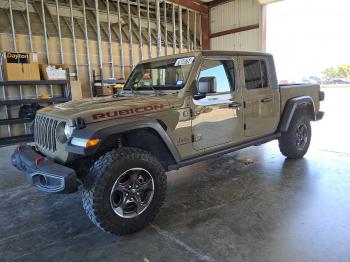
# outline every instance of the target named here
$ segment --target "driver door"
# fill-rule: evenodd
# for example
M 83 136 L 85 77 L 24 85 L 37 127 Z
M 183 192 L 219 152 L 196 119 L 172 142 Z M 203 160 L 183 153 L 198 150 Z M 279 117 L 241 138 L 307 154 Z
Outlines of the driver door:
M 243 126 L 241 94 L 235 88 L 235 63 L 233 59 L 209 59 L 204 59 L 197 81 L 197 93 L 193 97 L 193 117 L 192 122 L 193 142 L 193 146 L 195 150 L 211 149 L 217 147 L 225 147 L 238 142 L 244 135 Z

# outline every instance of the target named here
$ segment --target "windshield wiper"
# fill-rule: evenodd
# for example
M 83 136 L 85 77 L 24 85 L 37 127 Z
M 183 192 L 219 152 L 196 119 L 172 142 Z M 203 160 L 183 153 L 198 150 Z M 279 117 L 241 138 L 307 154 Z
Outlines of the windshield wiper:
M 135 90 L 133 86 L 136 84 L 137 84 L 142 80 L 140 79 L 138 80 L 134 80 L 136 81 L 131 82 L 131 84 L 127 83 L 129 88 L 130 88 L 130 89 L 133 95 L 134 93 L 135 95 Z M 123 89 L 124 91 L 124 88 Z
M 160 90 L 155 89 L 152 84 L 151 87 L 155 94 L 155 96 L 159 96 L 159 94 Z

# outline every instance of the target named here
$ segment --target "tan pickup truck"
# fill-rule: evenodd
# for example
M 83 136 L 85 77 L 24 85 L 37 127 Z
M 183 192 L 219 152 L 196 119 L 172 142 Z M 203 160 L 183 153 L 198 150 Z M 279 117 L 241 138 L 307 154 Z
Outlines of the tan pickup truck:
M 70 193 L 82 188 L 83 205 L 91 221 L 104 230 L 116 234 L 125 234 L 133 232 L 147 225 L 157 214 L 165 198 L 166 186 L 166 171 L 175 169 L 250 146 L 259 145 L 278 138 L 281 153 L 289 158 L 298 159 L 306 155 L 311 139 L 311 130 L 310 121 L 320 120 L 324 116 L 320 109 L 320 102 L 325 98 L 318 85 L 278 85 L 273 57 L 269 54 L 261 53 L 221 51 L 198 51 L 153 59 L 141 62 L 132 72 L 123 90 L 118 94 L 105 98 L 95 98 L 48 107 L 38 111 L 34 124 L 35 146 L 20 145 L 15 151 L 12 157 L 13 165 L 25 172 L 30 182 L 41 191 Z

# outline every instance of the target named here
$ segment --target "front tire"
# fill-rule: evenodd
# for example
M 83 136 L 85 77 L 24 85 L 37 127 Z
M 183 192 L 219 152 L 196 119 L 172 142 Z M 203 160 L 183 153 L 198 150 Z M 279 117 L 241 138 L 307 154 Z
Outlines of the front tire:
M 299 159 L 303 157 L 307 153 L 311 140 L 311 127 L 309 118 L 305 111 L 299 110 L 294 114 L 287 132 L 283 132 L 279 140 L 279 146 L 281 153 L 285 156 L 290 159 Z
M 165 199 L 166 187 L 166 177 L 164 169 L 157 159 L 147 151 L 134 148 L 123 147 L 106 153 L 97 160 L 91 168 L 89 174 L 85 180 L 82 194 L 83 206 L 88 216 L 93 223 L 103 230 L 110 233 L 121 235 L 132 233 L 144 227 L 151 222 L 158 213 Z

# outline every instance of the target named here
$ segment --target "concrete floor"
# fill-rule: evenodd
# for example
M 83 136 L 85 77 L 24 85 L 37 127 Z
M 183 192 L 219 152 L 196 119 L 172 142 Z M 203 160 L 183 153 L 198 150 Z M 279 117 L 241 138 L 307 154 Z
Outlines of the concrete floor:
M 14 147 L 0 148 L 0 261 L 143 261 L 146 257 L 152 262 L 161 261 L 350 261 L 350 146 L 348 136 L 350 132 L 350 125 L 344 116 L 350 89 L 327 90 L 327 101 L 322 105 L 327 114 L 323 121 L 313 124 L 313 136 L 312 147 L 304 159 L 297 161 L 289 161 L 280 155 L 277 143 L 273 142 L 259 147 L 252 147 L 226 156 L 196 164 L 171 173 L 168 178 L 168 192 L 166 202 L 159 215 L 150 227 L 132 235 L 119 237 L 104 233 L 91 224 L 83 211 L 79 193 L 68 195 L 52 195 L 39 192 L 27 184 L 24 177 L 10 165 L 9 157 Z

